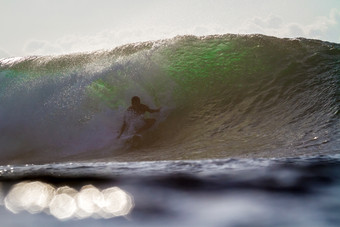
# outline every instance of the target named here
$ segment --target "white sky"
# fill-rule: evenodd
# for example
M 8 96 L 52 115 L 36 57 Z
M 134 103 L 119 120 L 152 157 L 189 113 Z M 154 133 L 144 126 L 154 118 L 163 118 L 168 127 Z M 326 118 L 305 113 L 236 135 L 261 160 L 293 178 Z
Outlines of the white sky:
M 186 0 L 0 0 L 0 58 L 17 56 L 61 54 L 112 48 L 119 45 L 131 42 L 154 40 L 187 34 L 200 35 L 222 34 L 229 33 L 243 34 L 258 33 L 281 37 L 300 37 L 313 38 L 340 43 L 340 0 Z

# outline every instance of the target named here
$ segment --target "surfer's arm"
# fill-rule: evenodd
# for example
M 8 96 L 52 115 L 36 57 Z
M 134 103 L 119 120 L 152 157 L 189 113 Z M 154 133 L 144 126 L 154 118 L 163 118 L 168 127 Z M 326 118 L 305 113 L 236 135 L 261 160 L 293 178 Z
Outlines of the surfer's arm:
M 146 112 L 154 113 L 156 112 L 160 112 L 160 108 L 156 109 L 153 109 L 149 108 L 149 106 L 142 104 L 140 104 L 140 108 L 139 106 L 141 112 L 144 114 Z
M 156 109 L 152 109 L 148 107 L 147 106 L 147 111 L 151 113 L 160 112 L 160 110 L 161 108 Z
M 120 138 L 123 133 L 125 130 L 127 126 L 125 119 L 124 122 L 121 128 L 118 136 L 116 137 L 119 138 Z

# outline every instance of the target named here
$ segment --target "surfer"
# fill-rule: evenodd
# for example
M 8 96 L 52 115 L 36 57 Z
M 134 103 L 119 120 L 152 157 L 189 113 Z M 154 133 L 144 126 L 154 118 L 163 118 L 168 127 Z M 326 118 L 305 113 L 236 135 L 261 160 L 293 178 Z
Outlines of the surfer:
M 152 127 L 156 121 L 156 119 L 145 119 L 144 116 L 145 112 L 153 113 L 158 112 L 160 111 L 160 107 L 159 109 L 152 109 L 147 106 L 148 105 L 141 104 L 140 99 L 138 96 L 134 96 L 131 100 L 131 106 L 127 109 L 125 114 L 124 117 L 124 121 L 117 138 L 120 138 L 123 133 L 129 128 L 132 128 L 133 132 L 135 135 L 140 133 Z

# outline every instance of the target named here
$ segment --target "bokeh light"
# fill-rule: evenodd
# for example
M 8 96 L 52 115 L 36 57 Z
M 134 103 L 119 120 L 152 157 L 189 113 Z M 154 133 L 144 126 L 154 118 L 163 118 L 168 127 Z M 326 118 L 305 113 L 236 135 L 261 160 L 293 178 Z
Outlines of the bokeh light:
M 49 184 L 38 181 L 32 182 L 22 182 L 14 185 L 4 199 L 5 208 L 14 213 L 18 213 L 22 211 L 26 211 L 33 214 L 41 212 L 45 212 L 61 220 L 73 219 L 94 218 L 110 218 L 118 216 L 125 216 L 130 213 L 134 206 L 133 200 L 132 196 L 118 187 L 111 187 L 103 190 L 101 190 L 92 185 L 85 185 L 78 191 L 75 189 L 68 186 L 65 186 L 57 188 Z
M 14 213 L 17 213 L 23 210 L 25 210 L 33 214 L 36 213 L 41 212 L 48 207 L 49 204 L 55 194 L 55 188 L 48 184 L 37 181 L 34 182 L 23 182 L 15 185 L 8 194 L 5 199 L 5 204 L 6 208 Z

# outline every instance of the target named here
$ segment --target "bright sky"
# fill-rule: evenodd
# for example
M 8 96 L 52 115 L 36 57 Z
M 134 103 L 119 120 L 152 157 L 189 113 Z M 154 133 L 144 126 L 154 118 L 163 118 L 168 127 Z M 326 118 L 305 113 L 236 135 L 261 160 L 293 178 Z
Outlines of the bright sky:
M 0 58 L 17 56 L 62 54 L 103 49 L 111 49 L 116 46 L 132 42 L 162 39 L 186 34 L 201 35 L 223 34 L 227 33 L 242 34 L 258 33 L 280 37 L 305 37 L 340 43 L 340 0 L 186 0 L 28 0 L 0 0 Z

